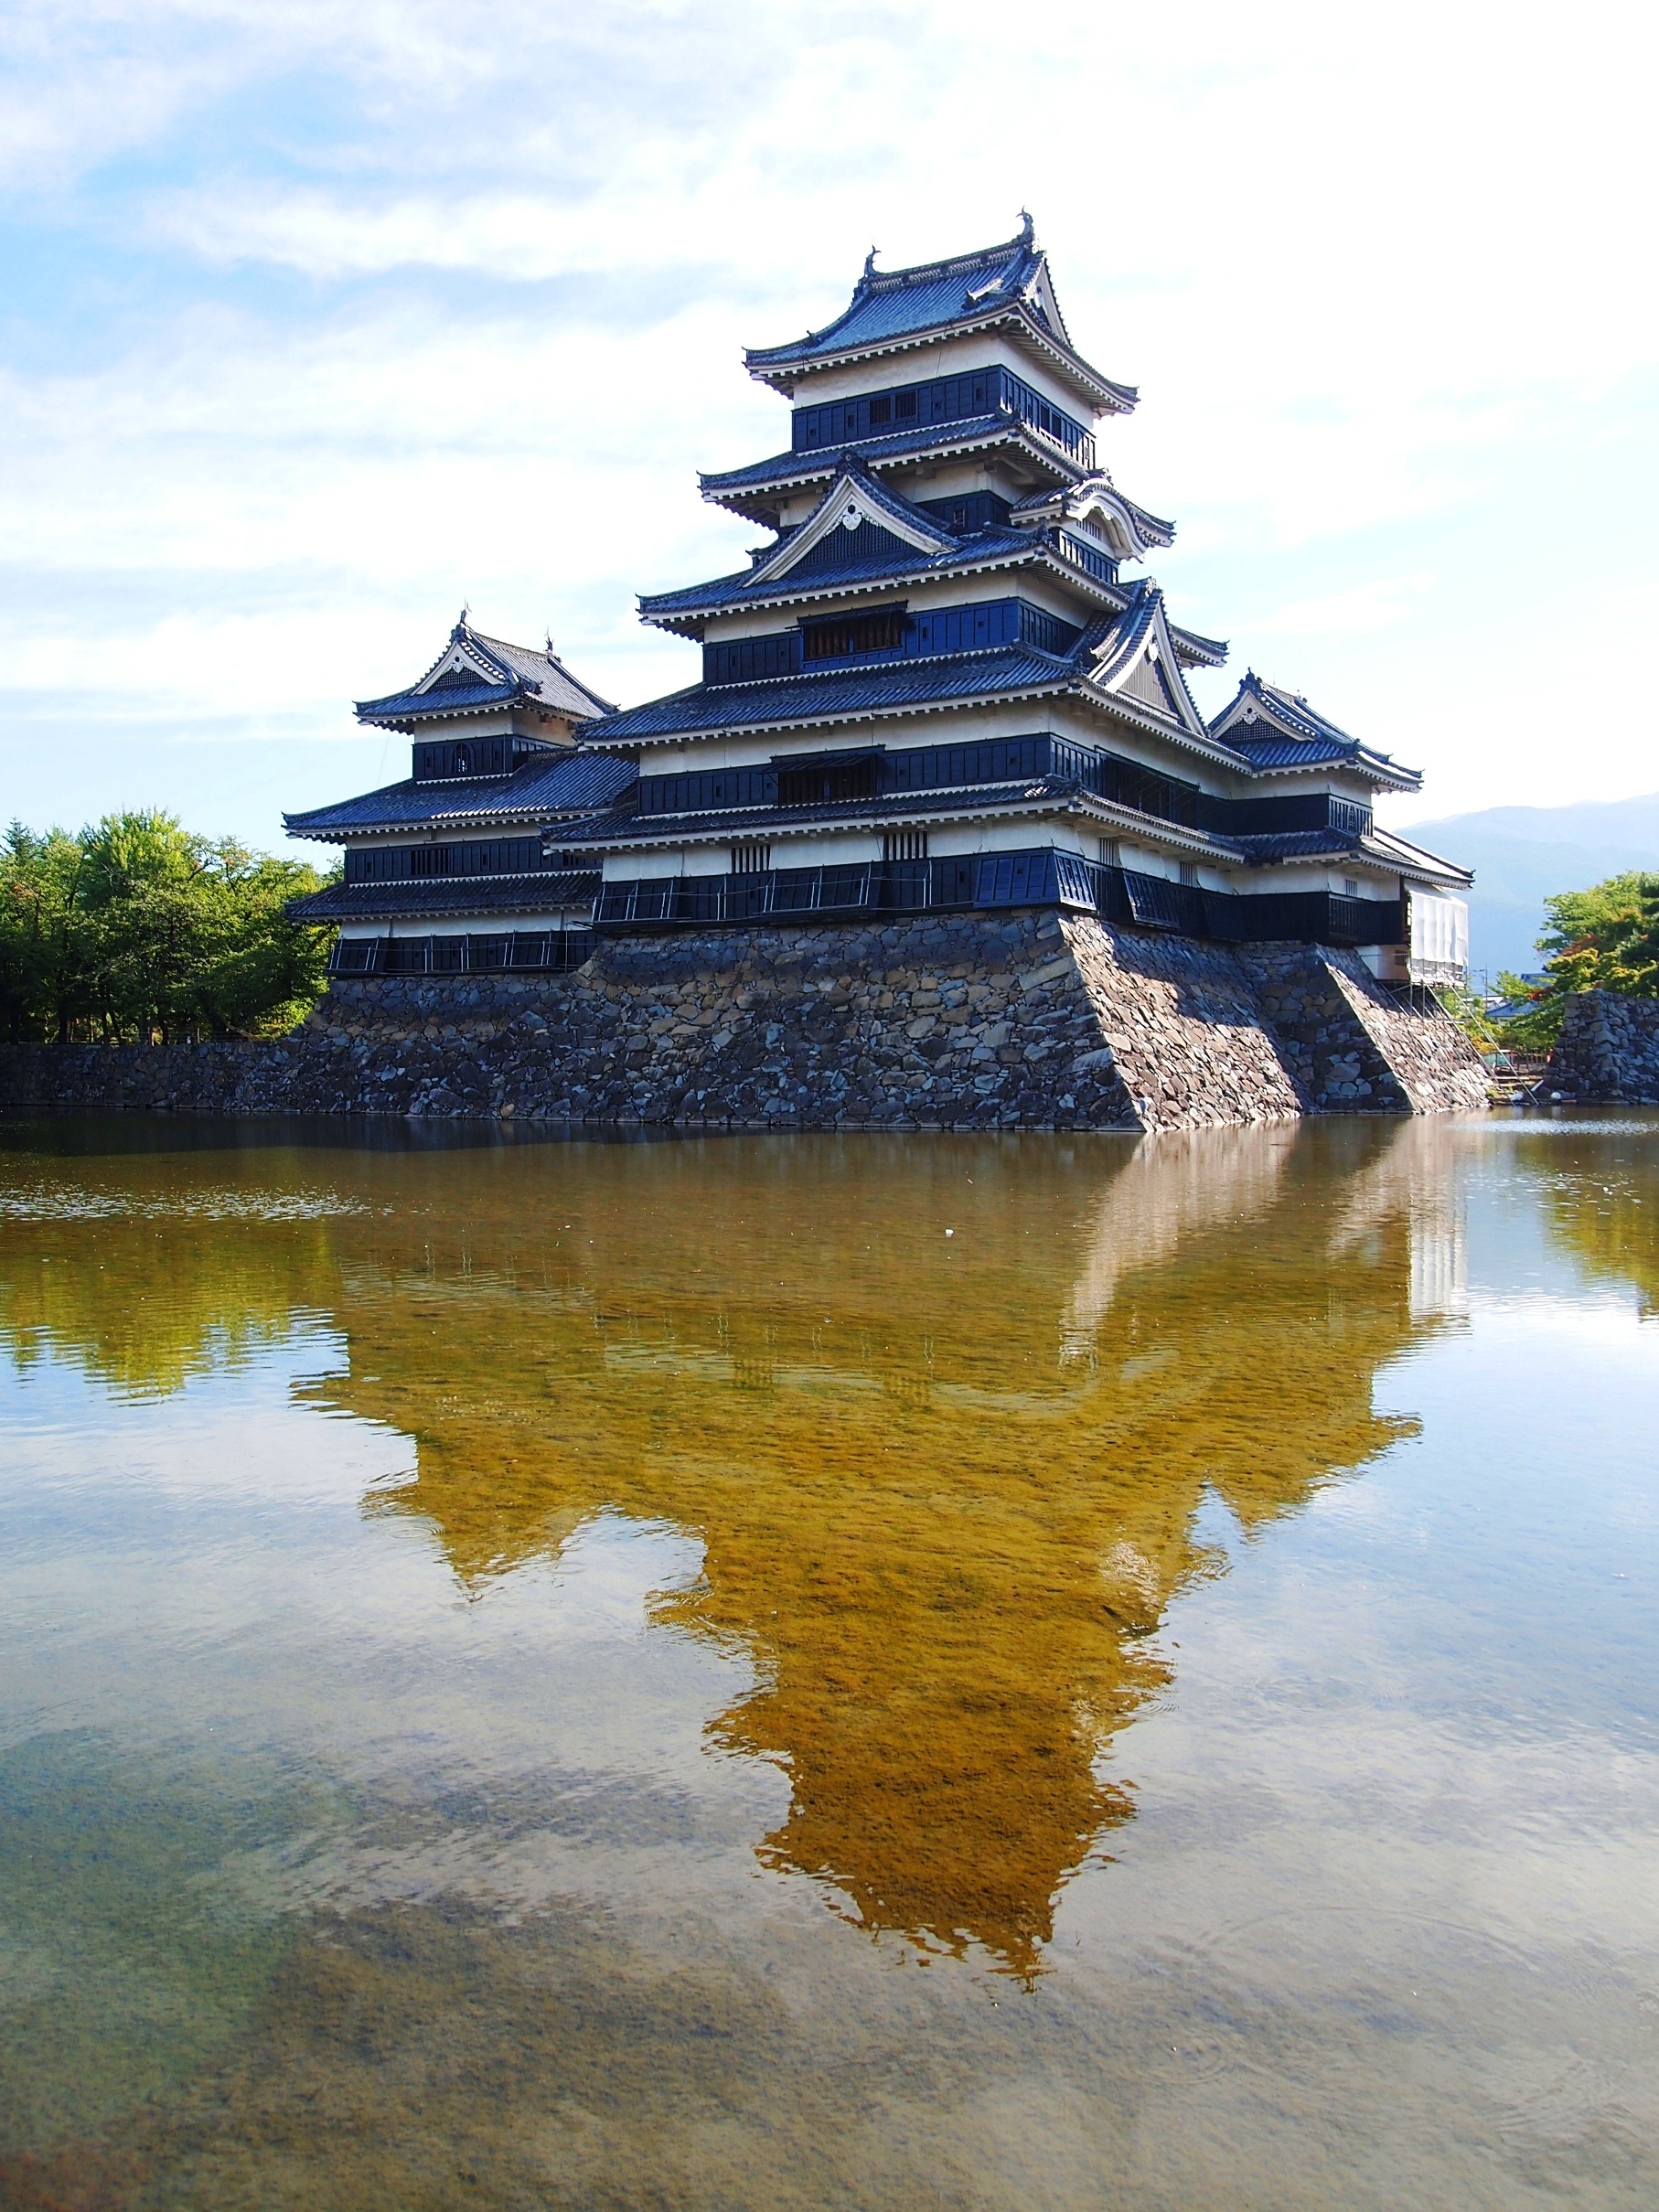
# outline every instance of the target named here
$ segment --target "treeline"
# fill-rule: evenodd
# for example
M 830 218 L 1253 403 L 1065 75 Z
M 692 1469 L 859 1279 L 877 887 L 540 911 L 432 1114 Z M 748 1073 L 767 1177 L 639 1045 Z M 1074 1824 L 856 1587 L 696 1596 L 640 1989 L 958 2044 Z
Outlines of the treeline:
M 1505 973 L 1499 981 L 1512 1010 L 1501 1022 L 1504 1041 L 1524 1048 L 1548 1050 L 1559 1033 L 1568 999 L 1576 992 L 1600 988 L 1634 997 L 1659 997 L 1659 873 L 1633 871 L 1616 875 L 1584 891 L 1558 894 L 1545 901 L 1547 926 L 1536 944 L 1545 956 L 1542 985 Z
M 112 815 L 74 835 L 57 828 L 38 834 L 14 821 L 0 848 L 0 1033 L 11 1042 L 163 1042 L 279 1034 L 303 1018 L 323 991 L 331 930 L 298 926 L 284 912 L 287 901 L 322 887 L 325 879 L 308 863 L 256 853 L 230 839 L 211 839 L 187 831 L 174 817 L 156 811 Z

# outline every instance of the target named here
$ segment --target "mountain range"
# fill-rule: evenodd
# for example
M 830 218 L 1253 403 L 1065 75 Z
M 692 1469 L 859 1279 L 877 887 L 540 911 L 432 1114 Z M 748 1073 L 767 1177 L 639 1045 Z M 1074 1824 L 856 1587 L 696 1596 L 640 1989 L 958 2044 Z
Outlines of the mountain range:
M 1555 807 L 1504 807 L 1401 826 L 1400 834 L 1476 871 L 1475 886 L 1469 895 L 1472 971 L 1486 971 L 1494 982 L 1500 970 L 1532 971 L 1542 964 L 1534 941 L 1545 925 L 1544 899 L 1550 894 L 1581 889 L 1627 869 L 1644 868 L 1659 872 L 1659 794 L 1615 801 L 1581 803 Z

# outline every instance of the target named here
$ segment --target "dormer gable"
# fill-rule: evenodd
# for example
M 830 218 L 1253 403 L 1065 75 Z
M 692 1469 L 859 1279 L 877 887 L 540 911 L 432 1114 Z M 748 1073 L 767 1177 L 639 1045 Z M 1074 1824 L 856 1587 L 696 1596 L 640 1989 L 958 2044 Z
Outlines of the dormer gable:
M 1236 750 L 1259 772 L 1283 773 L 1319 769 L 1340 763 L 1375 786 L 1412 792 L 1420 786 L 1420 775 L 1354 737 L 1311 706 L 1304 696 L 1285 686 L 1273 684 L 1247 669 L 1234 698 L 1209 723 L 1210 735 Z
M 956 538 L 908 502 L 898 497 L 861 469 L 846 468 L 840 472 L 810 517 L 754 571 L 753 582 L 776 582 L 793 574 L 807 574 L 891 557 L 896 563 L 913 564 L 916 553 L 929 559 L 955 549 Z
M 541 652 L 477 633 L 465 609 L 440 656 L 413 684 L 394 694 L 356 704 L 358 719 L 380 726 L 406 730 L 445 722 L 476 722 L 482 718 L 544 742 L 572 742 L 577 726 L 614 709 L 575 676 L 551 650 L 551 639 Z
M 1063 486 L 1034 495 L 1013 508 L 1009 520 L 1016 526 L 1073 529 L 1098 540 L 1101 549 L 1115 561 L 1145 561 L 1154 550 L 1170 547 L 1175 536 L 1174 525 L 1142 509 L 1117 490 L 1108 476 L 1100 471 L 1075 486 Z
M 1185 682 L 1179 654 L 1160 589 L 1147 582 L 1136 586 L 1131 604 L 1105 637 L 1088 678 L 1098 689 L 1174 721 L 1187 735 L 1203 740 L 1210 734 Z
M 1211 734 L 1230 742 L 1241 739 L 1255 742 L 1271 738 L 1283 738 L 1328 752 L 1331 748 L 1357 749 L 1361 742 L 1311 707 L 1301 693 L 1259 678 L 1253 669 L 1247 671 L 1233 700 L 1210 722 Z

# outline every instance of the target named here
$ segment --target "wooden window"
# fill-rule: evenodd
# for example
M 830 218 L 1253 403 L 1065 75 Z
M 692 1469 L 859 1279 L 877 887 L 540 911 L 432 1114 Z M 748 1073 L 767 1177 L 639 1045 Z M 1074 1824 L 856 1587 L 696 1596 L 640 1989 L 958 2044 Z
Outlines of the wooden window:
M 889 607 L 861 614 L 818 621 L 803 625 L 804 658 L 809 662 L 897 649 L 904 643 L 906 621 L 904 608 Z
M 1184 885 L 1196 886 L 1199 881 L 1197 865 L 1191 862 L 1181 862 L 1180 867 L 1180 880 Z
M 883 860 L 889 862 L 924 860 L 928 857 L 928 833 L 924 829 L 908 829 L 885 833 L 883 839 Z
M 1114 838 L 1103 838 L 1098 840 L 1098 860 L 1101 864 L 1116 868 L 1121 865 L 1121 841 Z
M 751 874 L 766 872 L 772 868 L 771 845 L 765 840 L 744 840 L 733 844 L 731 849 L 731 872 L 734 874 Z

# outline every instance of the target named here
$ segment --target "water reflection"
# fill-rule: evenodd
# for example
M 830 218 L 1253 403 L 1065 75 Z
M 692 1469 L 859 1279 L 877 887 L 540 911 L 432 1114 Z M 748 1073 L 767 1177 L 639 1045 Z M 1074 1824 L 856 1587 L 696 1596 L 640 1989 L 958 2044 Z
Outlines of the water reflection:
M 1172 1679 L 1156 1630 L 1172 1595 L 1223 1564 L 1193 1527 L 1212 1494 L 1249 1531 L 1297 1508 L 1322 1481 L 1370 1461 L 1405 1426 L 1372 1411 L 1377 1369 L 1460 1307 L 1461 1220 L 1444 1125 L 1354 1126 L 1314 1133 L 1290 1127 L 1143 1142 L 760 1140 L 649 1148 L 575 1147 L 411 1159 L 267 1153 L 239 1174 L 235 1159 L 44 1163 L 13 1187 L 0 1319 L 18 1357 L 45 1342 L 123 1389 L 164 1390 L 302 1321 L 343 1336 L 350 1364 L 305 1386 L 315 1403 L 414 1439 L 414 1479 L 364 1501 L 369 1514 L 424 1524 L 470 1592 L 561 1554 L 573 1533 L 607 1512 L 674 1525 L 701 1544 L 701 1576 L 652 1600 L 655 1622 L 745 1656 L 749 1688 L 709 1726 L 710 1752 L 772 1762 L 789 1779 L 788 1816 L 757 1845 L 764 1865 L 811 1876 L 843 1916 L 948 1952 L 976 1945 L 1019 1976 L 1040 1971 L 1061 1888 L 1134 1811 L 1124 1727 Z

